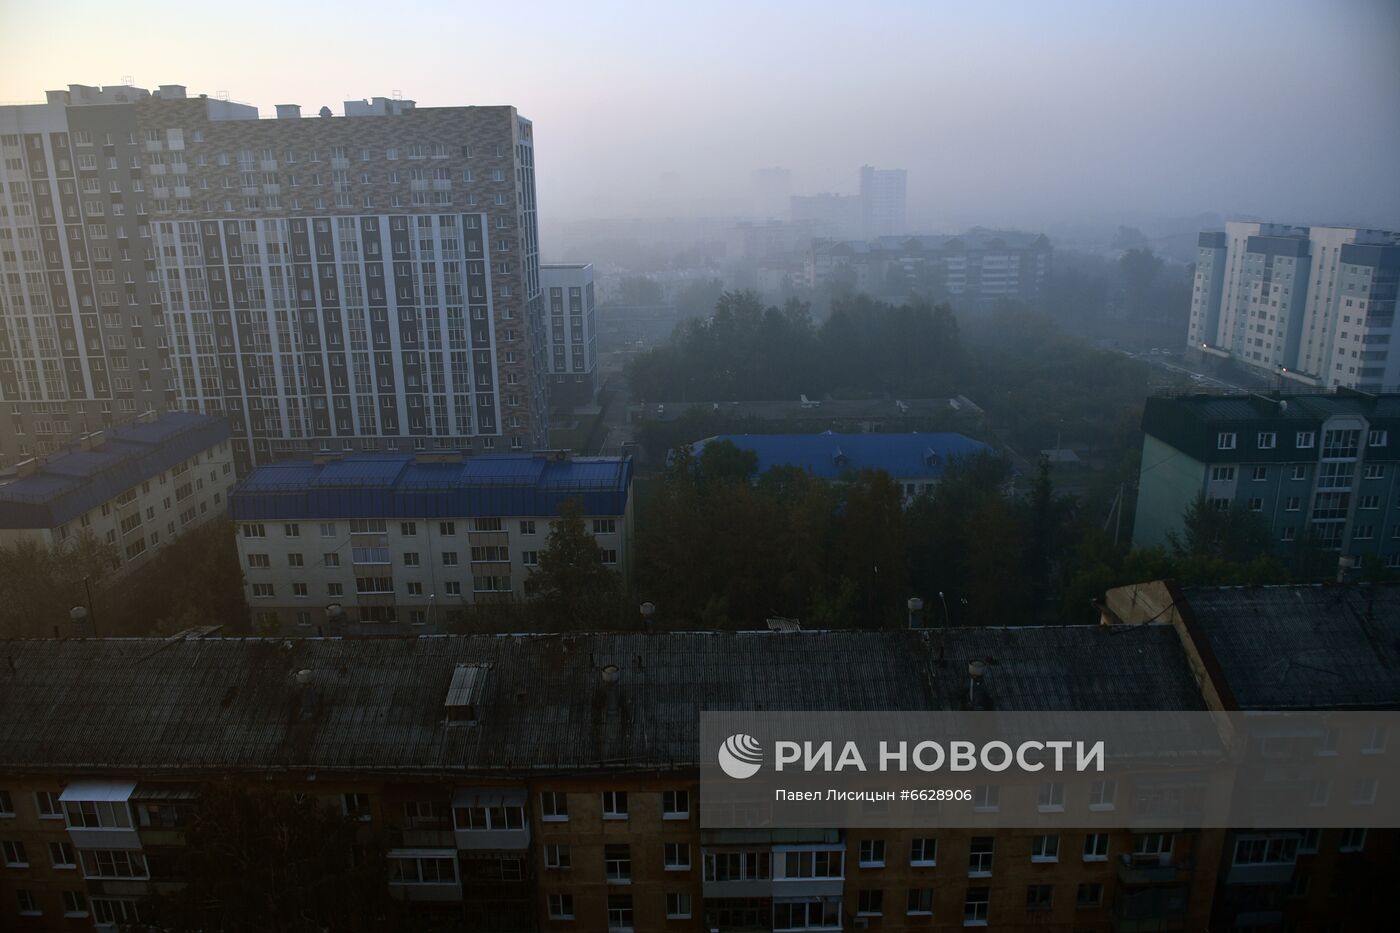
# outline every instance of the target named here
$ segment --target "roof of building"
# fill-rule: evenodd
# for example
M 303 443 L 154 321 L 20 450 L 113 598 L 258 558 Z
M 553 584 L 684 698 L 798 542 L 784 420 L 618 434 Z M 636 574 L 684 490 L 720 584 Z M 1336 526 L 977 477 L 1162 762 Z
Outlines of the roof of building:
M 1240 709 L 1400 708 L 1400 585 L 1371 584 L 1342 586 L 1185 587 L 1180 591 L 1188 609 L 1183 614 L 1200 650 L 1203 644 L 1213 656 Z
M 696 442 L 691 449 L 698 454 L 708 443 L 727 441 L 742 449 L 754 451 L 758 458 L 758 471 L 762 473 L 775 466 L 798 466 L 821 479 L 836 479 L 847 472 L 868 469 L 882 470 L 897 478 L 914 477 L 940 477 L 951 460 L 991 450 L 985 444 L 957 433 L 861 433 L 839 434 L 828 431 L 817 434 L 758 434 L 720 435 Z
M 1363 417 L 1372 429 L 1385 429 L 1400 442 L 1400 392 L 1372 395 L 1349 390 L 1303 394 L 1195 394 L 1183 396 L 1155 396 L 1147 399 L 1142 424 L 1144 432 L 1200 460 L 1259 461 L 1298 459 L 1297 432 L 1313 432 L 1312 442 L 1320 445 L 1322 438 L 1315 436 L 1327 419 L 1337 416 L 1353 415 Z M 1235 448 L 1220 450 L 1217 435 L 1222 431 L 1237 433 Z M 1274 447 L 1259 448 L 1258 432 L 1277 432 Z M 1317 449 L 1310 447 L 1302 459 L 1316 459 Z
M 557 515 L 565 500 L 581 497 L 585 515 L 618 515 L 624 513 L 632 476 L 632 460 L 625 457 L 561 458 L 546 454 L 513 456 L 419 457 L 409 454 L 361 454 L 327 458 L 277 461 L 255 469 L 229 496 L 230 517 L 239 521 L 356 518 L 396 518 Z
M 47 457 L 36 470 L 0 487 L 0 527 L 14 529 L 55 528 L 116 497 L 128 489 L 229 438 L 229 425 L 224 419 L 191 412 L 169 412 L 152 421 L 138 422 L 107 429 L 87 441 L 74 443 Z
M 262 771 L 279 769 L 416 773 L 517 772 L 538 768 L 627 770 L 695 766 L 700 710 L 896 710 L 964 708 L 969 660 L 985 661 L 984 694 L 993 708 L 1028 710 L 1199 710 L 1205 708 L 1179 639 L 1170 625 L 948 629 L 944 631 L 676 633 L 435 636 L 385 639 L 202 637 L 30 640 L 0 644 L 0 771 L 59 769 L 76 773 Z M 448 723 L 446 701 L 470 693 L 470 721 Z M 601 672 L 607 664 L 618 667 L 616 683 L 605 683 Z

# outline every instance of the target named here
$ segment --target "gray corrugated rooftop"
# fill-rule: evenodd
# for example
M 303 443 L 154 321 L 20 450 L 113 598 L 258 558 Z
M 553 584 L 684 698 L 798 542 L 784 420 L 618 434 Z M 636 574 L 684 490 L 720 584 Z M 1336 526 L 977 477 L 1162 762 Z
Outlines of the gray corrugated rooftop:
M 986 661 L 985 691 L 995 709 L 1198 710 L 1204 707 L 1179 641 L 1171 626 L 952 629 L 940 632 L 683 633 L 450 636 L 396 639 L 245 639 L 227 638 L 26 640 L 0 644 L 0 770 L 187 773 L 250 770 L 380 771 L 402 773 L 497 773 L 544 768 L 580 769 L 694 767 L 700 710 L 889 710 L 961 708 L 970 660 Z M 475 723 L 447 725 L 444 703 L 461 664 L 489 665 L 473 683 Z M 601 669 L 610 664 L 620 669 L 616 684 L 604 684 Z
M 1400 708 L 1400 585 L 1373 584 L 1344 586 L 1186 587 L 1181 592 L 1189 606 L 1190 622 L 1209 646 L 1240 709 L 1334 708 Z

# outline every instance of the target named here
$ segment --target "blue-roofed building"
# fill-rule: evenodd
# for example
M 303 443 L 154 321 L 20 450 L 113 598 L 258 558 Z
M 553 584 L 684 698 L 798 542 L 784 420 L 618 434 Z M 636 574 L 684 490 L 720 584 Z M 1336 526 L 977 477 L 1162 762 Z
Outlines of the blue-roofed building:
M 235 483 L 228 423 L 224 419 L 192 412 L 175 412 L 94 433 L 41 459 L 20 463 L 0 484 L 0 546 L 28 540 L 54 548 L 86 532 L 117 548 L 117 571 L 122 574 L 136 568 L 182 532 L 225 513 L 228 493 Z
M 546 545 L 552 524 L 567 500 L 581 499 L 586 527 L 595 535 L 605 563 L 626 577 L 630 574 L 632 460 L 618 457 L 585 458 L 552 452 L 513 456 L 361 454 L 273 462 L 255 469 L 230 495 L 230 515 L 239 526 L 238 542 L 249 603 L 260 626 L 290 629 L 325 624 L 339 607 L 349 622 L 437 625 L 467 604 L 523 597 L 523 582 Z
M 931 491 L 952 461 L 990 450 L 985 444 L 955 432 L 867 433 L 838 434 L 828 431 L 816 434 L 760 434 L 720 435 L 696 442 L 691 449 L 698 455 L 708 443 L 726 441 L 757 454 L 759 474 L 777 466 L 797 466 L 819 478 L 834 481 L 847 474 L 868 469 L 883 470 L 900 483 L 907 503 L 919 494 Z

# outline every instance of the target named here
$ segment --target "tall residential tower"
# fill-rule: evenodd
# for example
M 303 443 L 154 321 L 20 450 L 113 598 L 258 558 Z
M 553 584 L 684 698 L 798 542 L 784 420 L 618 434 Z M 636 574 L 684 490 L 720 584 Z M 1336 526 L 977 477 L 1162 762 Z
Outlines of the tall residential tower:
M 0 319 L 0 401 L 11 409 L 0 425 L 0 456 L 11 461 L 52 449 L 71 433 L 126 419 L 145 409 L 190 408 L 230 419 L 239 464 L 331 450 L 526 450 L 547 445 L 546 346 L 540 281 L 531 124 L 511 107 L 417 108 L 411 100 L 346 101 L 342 115 L 302 118 L 296 105 L 278 105 L 276 119 L 260 119 L 255 107 L 186 94 L 182 86 L 98 88 L 75 86 L 49 93 L 47 104 L 0 108 L 4 193 L 0 203 L 0 245 L 5 283 Z

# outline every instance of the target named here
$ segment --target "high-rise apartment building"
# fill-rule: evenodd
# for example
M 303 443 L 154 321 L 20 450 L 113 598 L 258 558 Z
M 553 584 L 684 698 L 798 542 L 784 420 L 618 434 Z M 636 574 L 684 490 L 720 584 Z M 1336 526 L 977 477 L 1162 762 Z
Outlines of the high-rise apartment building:
M 874 237 L 906 233 L 906 171 L 902 169 L 878 169 L 867 165 L 860 168 L 860 196 L 865 237 Z
M 1400 232 L 1356 228 L 1305 226 L 1231 221 L 1224 232 L 1205 232 L 1200 235 L 1188 338 L 1189 345 L 1207 354 L 1230 359 L 1259 372 L 1310 386 L 1341 386 L 1373 391 L 1400 386 L 1400 355 L 1390 352 L 1400 270 Z
M 597 389 L 597 349 L 593 268 L 591 263 L 571 264 L 546 264 L 541 266 L 542 289 L 547 306 L 548 359 L 551 404 L 566 407 L 591 404 Z
M 276 119 L 261 119 L 253 106 L 187 95 L 182 86 L 95 88 L 73 85 L 39 105 L 0 108 L 4 193 L 0 205 L 0 246 L 5 278 L 0 333 L 0 402 L 11 409 L 0 425 L 0 455 L 14 461 L 61 443 L 60 425 L 78 433 L 147 409 L 187 408 L 228 417 L 242 466 L 287 454 L 336 450 L 529 450 L 547 442 L 547 396 L 531 124 L 511 107 L 417 108 L 411 100 L 346 101 L 343 116 L 301 117 L 297 105 L 278 105 Z M 41 419 L 55 430 L 42 437 L 29 430 Z

